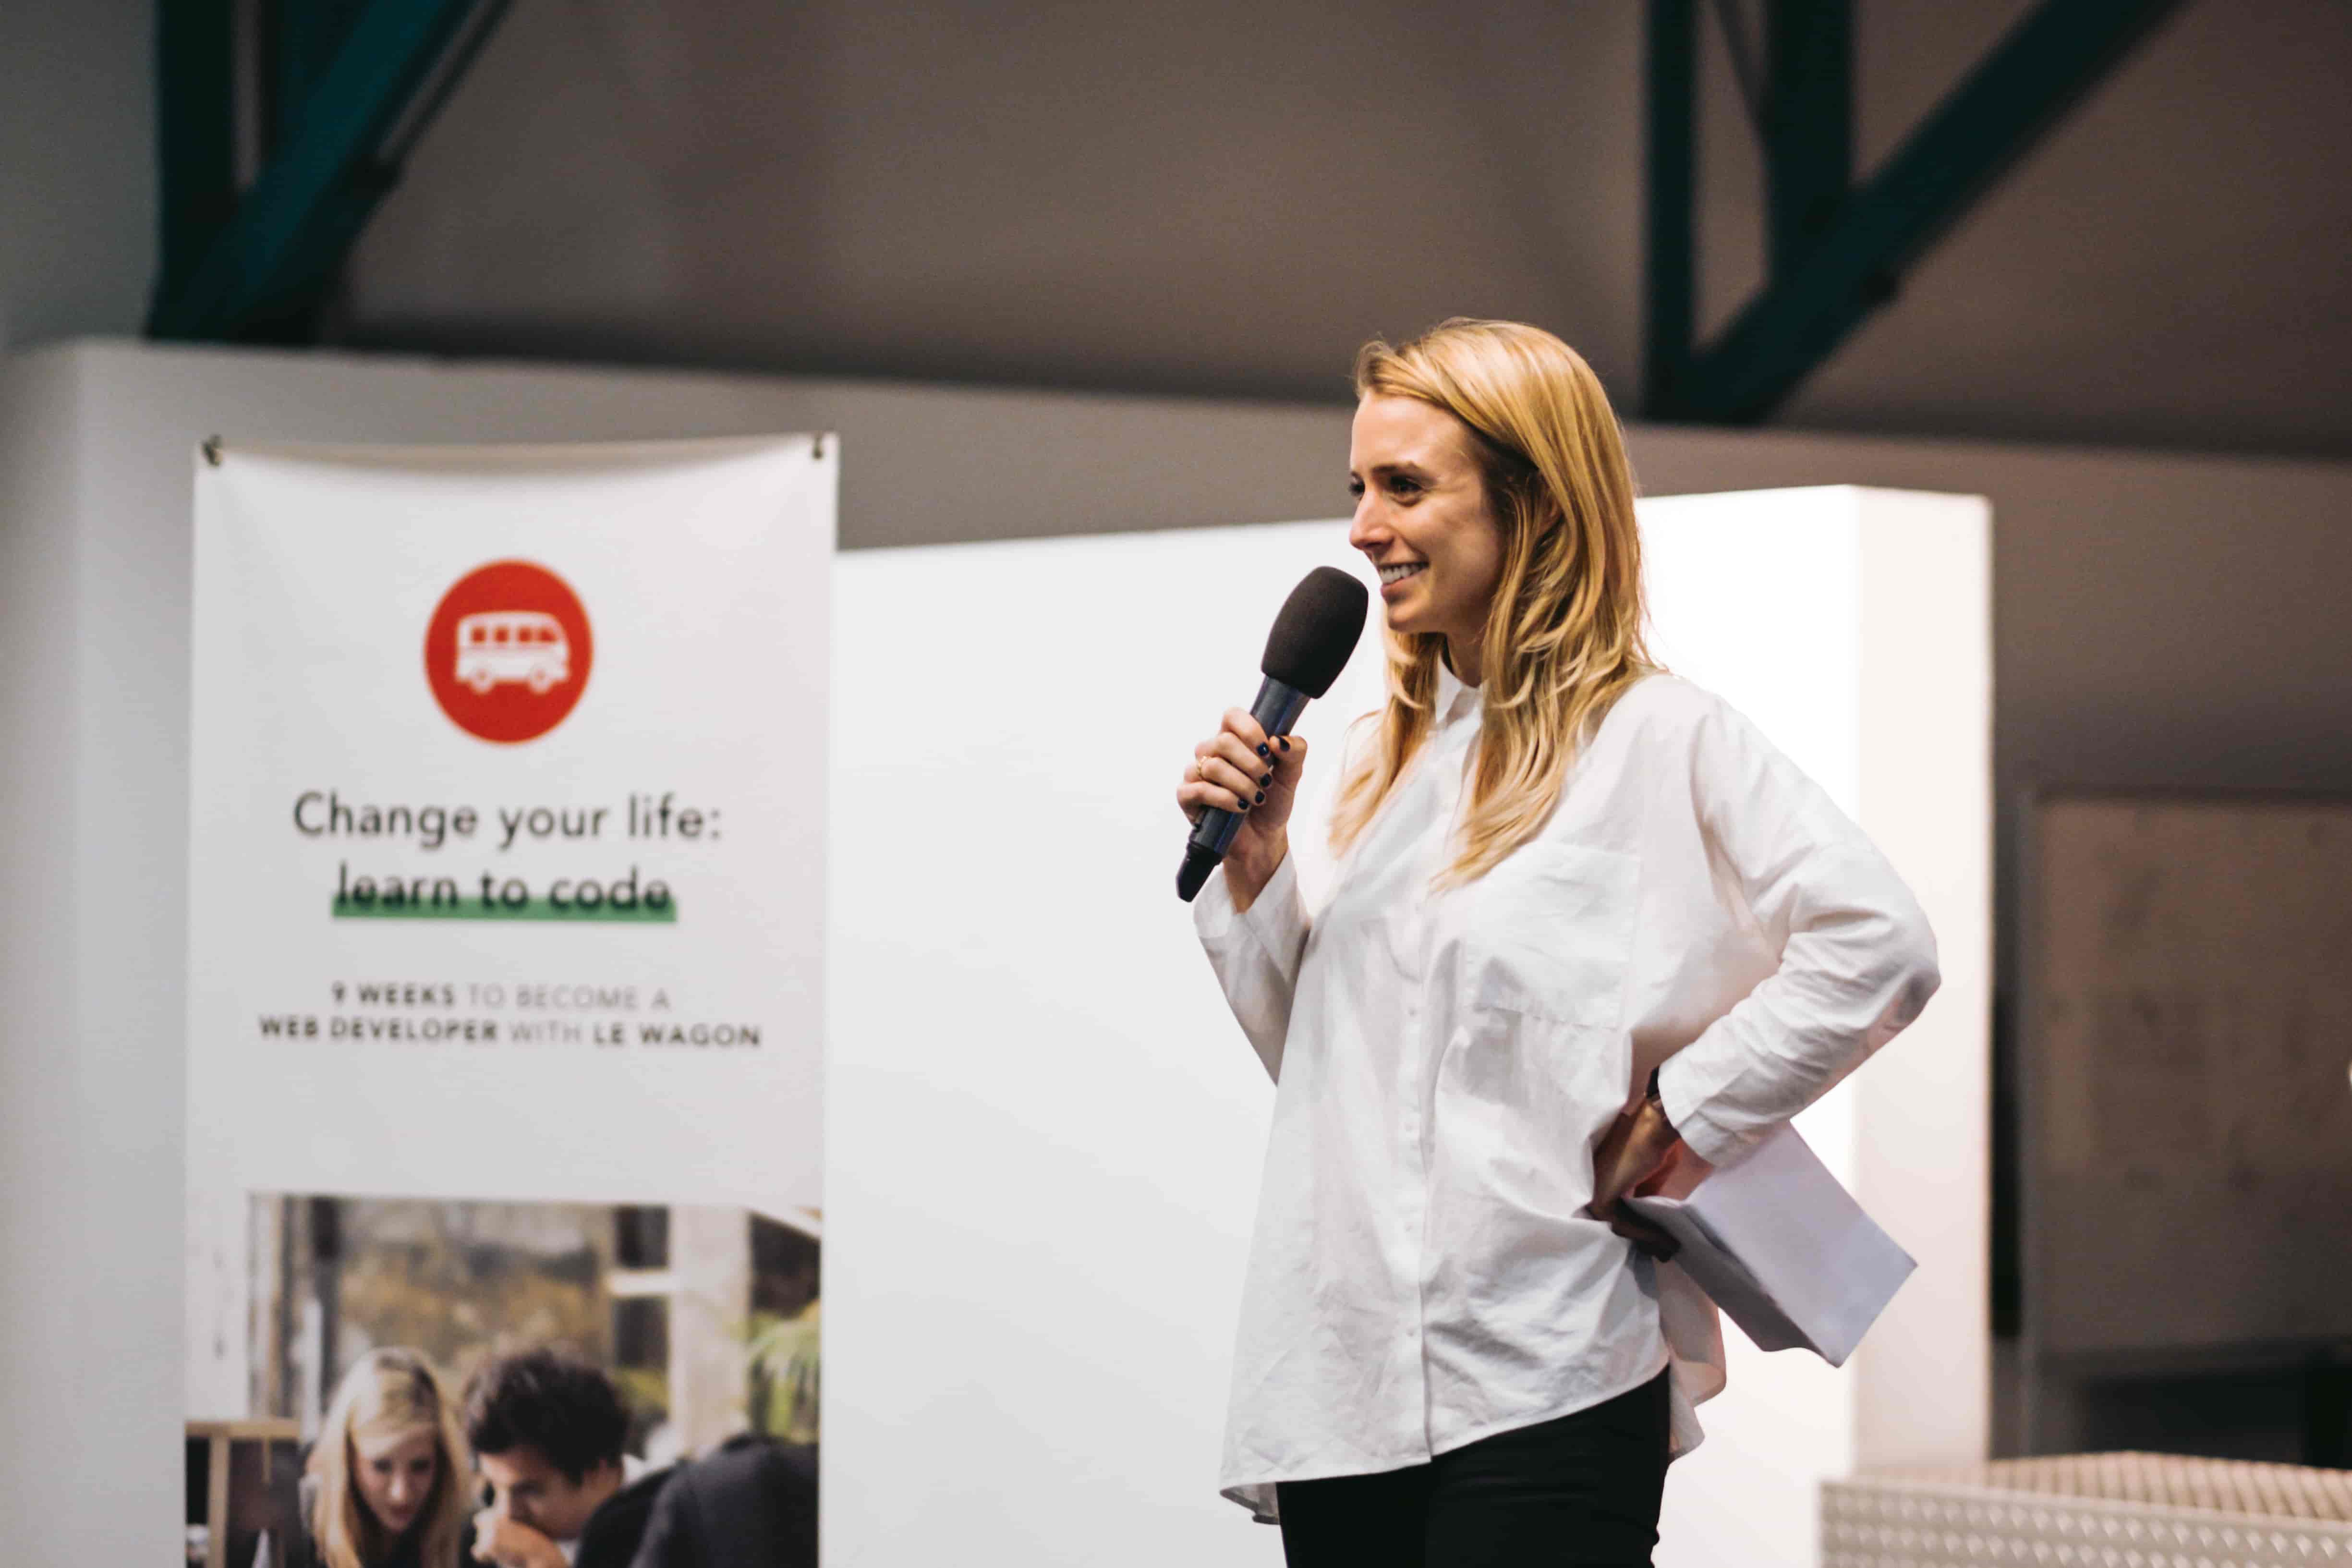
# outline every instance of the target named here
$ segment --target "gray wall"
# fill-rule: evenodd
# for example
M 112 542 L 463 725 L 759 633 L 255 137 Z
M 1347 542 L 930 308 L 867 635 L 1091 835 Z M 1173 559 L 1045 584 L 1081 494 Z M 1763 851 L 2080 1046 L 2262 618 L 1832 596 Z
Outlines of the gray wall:
M 27 2 L 7 7 L 0 55 L 0 349 L 80 335 L 136 331 L 142 320 L 156 252 L 153 136 L 152 0 L 75 0 L 69 4 Z
M 8 889 L 0 956 L 0 1360 L 9 1418 L 0 1425 L 0 1475 L 35 1478 L 28 1486 L 0 1479 L 0 1517 L 26 1561 L 134 1560 L 166 1544 L 155 1527 L 172 1522 L 152 1505 L 130 1532 L 110 1535 L 101 1522 L 117 1490 L 154 1490 L 141 1470 L 171 1462 L 173 1429 L 152 1415 L 156 1362 L 177 1354 L 177 1312 L 153 1249 L 180 1174 L 177 1071 L 151 1061 L 143 1081 L 169 1086 L 116 1116 L 89 1091 L 86 1067 L 104 1047 L 86 1048 L 76 964 L 81 954 L 79 850 L 91 807 L 81 796 L 85 684 L 77 506 L 79 367 L 60 355 L 0 371 L 0 886 Z M 126 1125 L 146 1134 L 143 1156 L 120 1165 L 99 1158 L 110 1128 Z M 94 1215 L 105 1194 L 129 1194 L 132 1216 Z M 127 1300 L 98 1295 L 125 1267 L 138 1280 Z M 164 968 L 152 951 L 127 955 L 141 974 L 159 977 Z M 160 823 L 166 803 L 155 800 L 147 816 Z M 129 1451 L 106 1440 L 131 1435 Z

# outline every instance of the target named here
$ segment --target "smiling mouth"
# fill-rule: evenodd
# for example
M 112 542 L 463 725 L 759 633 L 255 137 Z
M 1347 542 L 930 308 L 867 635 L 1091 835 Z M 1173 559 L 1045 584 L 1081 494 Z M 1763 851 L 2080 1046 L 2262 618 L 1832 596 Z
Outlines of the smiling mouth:
M 1427 563 L 1407 563 L 1392 565 L 1384 565 L 1378 568 L 1381 583 L 1384 586 L 1402 581 L 1425 570 Z

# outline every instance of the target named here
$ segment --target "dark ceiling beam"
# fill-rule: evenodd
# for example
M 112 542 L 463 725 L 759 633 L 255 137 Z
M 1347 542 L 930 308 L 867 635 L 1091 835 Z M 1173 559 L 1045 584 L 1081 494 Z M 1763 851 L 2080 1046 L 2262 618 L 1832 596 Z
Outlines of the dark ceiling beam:
M 365 220 L 396 178 L 399 162 L 506 8 L 501 0 L 285 0 L 263 13 L 278 28 L 261 51 L 274 79 L 266 121 L 275 127 L 274 144 L 252 185 L 224 206 L 219 196 L 235 115 L 233 7 L 225 0 L 162 0 L 159 19 L 159 85 L 164 257 L 146 329 L 152 338 L 204 341 L 301 341 Z
M 273 147 L 291 143 L 299 128 L 299 115 L 369 4 L 369 0 L 258 0 L 258 81 L 260 121 L 268 127 Z
M 1696 30 L 1695 0 L 1651 0 L 1647 14 L 1646 177 L 1647 181 L 1644 410 L 1654 415 L 1661 399 L 1670 400 L 1686 371 L 1695 331 L 1696 259 Z
M 159 144 L 160 261 L 163 276 L 184 275 L 235 211 L 237 198 L 234 114 L 235 94 L 233 0 L 165 0 L 157 12 L 157 103 Z
M 1852 149 L 1849 69 L 1832 57 L 1852 58 L 1846 0 L 1769 0 L 1770 75 L 1765 92 L 1766 160 L 1772 186 L 1769 281 L 1710 346 L 1695 347 L 1690 339 L 1650 345 L 1643 408 L 1650 418 L 1725 424 L 1752 424 L 1767 417 L 1896 287 L 1900 278 L 2180 2 L 2177 0 L 2042 0 L 1927 117 L 1864 186 L 1844 189 Z M 1683 123 L 1665 128 L 1667 158 L 1651 151 L 1651 290 L 1682 295 L 1676 311 L 1650 310 L 1653 332 L 1690 321 L 1692 216 L 1661 212 L 1678 186 L 1685 204 L 1696 198 L 1688 150 L 1695 138 L 1694 49 L 1659 51 L 1658 10 L 1680 11 L 1688 32 L 1689 0 L 1652 0 L 1651 120 L 1654 139 L 1665 114 L 1681 107 Z M 1681 71 L 1680 86 L 1666 81 L 1666 110 L 1657 102 L 1663 78 Z
M 1767 0 L 1766 82 L 1761 103 L 1764 162 L 1768 197 L 1769 275 L 1778 278 L 1793 275 L 1829 233 L 1851 186 L 1853 132 L 1852 84 L 1853 0 Z

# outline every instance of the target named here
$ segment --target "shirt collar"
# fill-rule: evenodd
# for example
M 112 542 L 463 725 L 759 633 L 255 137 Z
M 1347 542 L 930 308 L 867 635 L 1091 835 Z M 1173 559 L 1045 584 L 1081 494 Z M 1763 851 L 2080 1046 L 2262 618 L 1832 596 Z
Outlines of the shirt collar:
M 1469 686 L 1457 678 L 1441 658 L 1437 672 L 1437 684 L 1434 698 L 1434 721 L 1437 726 L 1444 727 L 1465 716 L 1477 711 L 1483 700 L 1480 689 Z

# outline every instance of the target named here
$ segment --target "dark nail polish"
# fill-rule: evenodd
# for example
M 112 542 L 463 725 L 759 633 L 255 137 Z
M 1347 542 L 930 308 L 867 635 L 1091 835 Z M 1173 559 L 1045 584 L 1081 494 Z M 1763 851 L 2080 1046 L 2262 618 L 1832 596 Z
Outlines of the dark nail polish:
M 1257 754 L 1262 757 L 1267 757 L 1271 754 L 1268 747 L 1263 743 L 1256 747 Z
M 1291 749 L 1289 741 L 1286 737 L 1279 738 L 1279 744 L 1282 750 L 1286 752 Z
M 1261 787 L 1270 785 L 1273 776 L 1270 773 L 1260 776 L 1258 783 Z
M 1255 794 L 1254 804 L 1262 804 L 1265 797 L 1264 792 L 1261 791 Z

